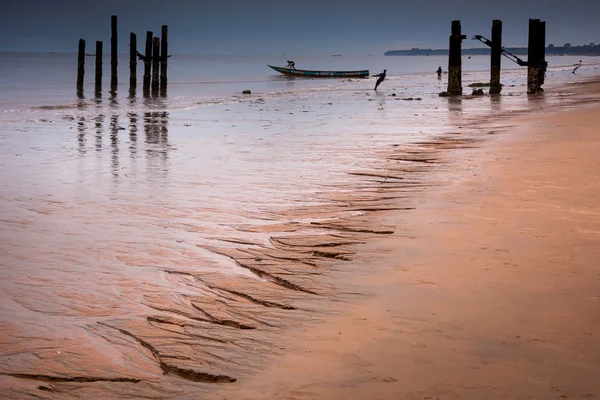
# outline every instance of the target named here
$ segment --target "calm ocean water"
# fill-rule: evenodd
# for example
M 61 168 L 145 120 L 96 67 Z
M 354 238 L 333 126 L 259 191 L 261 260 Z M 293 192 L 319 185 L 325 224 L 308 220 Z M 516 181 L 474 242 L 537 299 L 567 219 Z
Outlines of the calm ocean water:
M 530 99 L 525 95 L 526 71 L 504 62 L 503 93 L 500 99 L 480 98 L 454 101 L 437 96 L 446 89 L 446 79 L 434 76 L 439 64 L 446 70 L 446 57 L 327 57 L 295 59 L 298 69 L 369 69 L 372 74 L 388 69 L 388 79 L 374 92 L 374 79 L 329 80 L 284 78 L 268 68 L 267 64 L 284 65 L 288 56 L 174 56 L 169 59 L 169 89 L 166 97 L 143 97 L 140 86 L 132 97 L 128 90 L 128 59 L 121 57 L 117 93 L 108 91 L 109 60 L 105 58 L 104 87 L 100 97 L 93 92 L 93 57 L 88 57 L 84 98 L 75 94 L 76 55 L 3 53 L 0 57 L 0 322 L 3 334 L 0 350 L 2 372 L 36 371 L 40 359 L 21 354 L 43 354 L 81 342 L 86 351 L 71 347 L 69 359 L 59 366 L 80 376 L 89 366 L 89 351 L 113 355 L 105 367 L 129 365 L 131 355 L 123 355 L 90 328 L 121 317 L 134 322 L 150 311 L 144 300 L 149 293 L 162 293 L 172 297 L 194 291 L 165 278 L 165 268 L 178 268 L 183 271 L 215 271 L 224 276 L 253 276 L 230 259 L 205 250 L 203 246 L 229 246 L 233 241 L 269 244 L 269 235 L 253 228 L 293 220 L 276 212 L 304 206 L 327 203 L 330 192 L 351 191 L 361 178 L 347 172 L 368 170 L 379 162 L 378 153 L 389 146 L 423 140 L 440 134 L 458 131 L 479 118 L 511 114 L 529 108 L 549 107 L 566 100 L 564 89 L 559 96 L 553 89 L 599 74 L 598 59 L 587 57 L 576 75 L 570 72 L 578 57 L 550 57 L 545 96 Z M 488 57 L 464 57 L 464 93 L 469 94 L 468 84 L 488 80 Z M 12 348 L 22 344 L 25 337 L 25 351 L 12 354 Z M 43 366 L 52 375 L 54 363 Z M 143 70 L 138 66 L 138 82 Z M 252 95 L 241 95 L 248 88 Z
M 169 60 L 169 89 L 166 107 L 172 109 L 192 107 L 200 102 L 225 101 L 247 89 L 263 94 L 274 94 L 292 91 L 328 89 L 342 87 L 356 87 L 356 85 L 345 85 L 346 81 L 335 80 L 289 79 L 268 68 L 267 64 L 284 66 L 289 57 L 285 55 L 263 56 L 174 55 Z M 65 53 L 3 53 L 0 59 L 0 112 L 14 111 L 18 108 L 75 104 L 74 88 L 76 77 L 76 55 Z M 424 95 L 434 93 L 445 86 L 432 84 L 432 78 L 439 64 L 445 70 L 447 66 L 447 57 L 387 57 L 379 55 L 366 56 L 316 57 L 305 57 L 295 60 L 299 69 L 323 69 L 330 70 L 369 69 L 372 75 L 388 69 L 388 80 L 402 80 L 401 86 L 408 92 Z M 486 56 L 472 56 L 471 58 L 463 57 L 464 80 L 468 83 L 479 80 L 486 81 L 490 59 Z M 549 78 L 566 76 L 581 57 L 549 57 Z M 524 69 L 503 58 L 503 84 L 523 84 Z M 85 96 L 89 99 L 94 97 L 94 79 L 95 57 L 86 57 Z M 119 62 L 119 90 L 124 96 L 128 90 L 129 68 L 128 56 L 121 54 Z M 577 72 L 581 76 L 597 71 L 598 60 L 594 57 L 585 57 L 583 67 Z M 103 60 L 104 70 L 103 89 L 105 96 L 109 89 L 110 73 L 110 60 L 107 54 Z M 143 65 L 138 61 L 138 96 L 140 96 Z

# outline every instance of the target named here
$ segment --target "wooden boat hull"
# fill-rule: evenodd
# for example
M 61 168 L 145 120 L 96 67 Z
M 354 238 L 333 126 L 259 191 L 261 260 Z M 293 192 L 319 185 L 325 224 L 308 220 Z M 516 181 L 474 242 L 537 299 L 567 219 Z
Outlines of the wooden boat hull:
M 364 78 L 369 76 L 369 70 L 343 71 L 328 71 L 306 70 L 293 69 L 287 68 L 279 67 L 268 65 L 271 68 L 276 71 L 288 76 L 292 76 L 314 78 Z

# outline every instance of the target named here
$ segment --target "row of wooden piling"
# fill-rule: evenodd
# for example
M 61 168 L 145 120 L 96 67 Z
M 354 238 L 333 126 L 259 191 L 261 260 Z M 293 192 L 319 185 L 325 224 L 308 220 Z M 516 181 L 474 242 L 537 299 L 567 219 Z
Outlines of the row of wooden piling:
M 137 46 L 137 37 L 135 33 L 130 33 L 130 54 L 129 63 L 130 77 L 129 81 L 130 91 L 135 91 L 137 84 L 137 64 L 138 58 L 143 59 L 144 66 L 143 81 L 143 88 L 144 94 L 160 95 L 166 95 L 167 83 L 168 38 L 168 25 L 162 25 L 160 38 L 154 36 L 152 31 L 147 31 L 145 49 L 144 54 L 138 53 Z M 111 19 L 111 75 L 110 86 L 112 91 L 116 90 L 118 85 L 118 39 L 117 16 L 112 14 Z M 83 92 L 85 71 L 86 43 L 84 39 L 79 39 L 78 56 L 77 90 L 81 95 Z M 96 41 L 95 66 L 95 92 L 100 92 L 102 87 L 103 41 Z
M 543 91 L 542 86 L 544 82 L 545 75 L 547 64 L 545 60 L 545 40 L 546 22 L 538 19 L 529 19 L 528 56 L 527 67 L 528 65 L 527 93 L 534 94 Z
M 534 94 L 542 91 L 547 64 L 545 60 L 545 40 L 546 22 L 538 19 L 529 19 L 528 58 L 527 62 L 518 59 L 520 65 L 528 66 L 527 93 Z M 448 81 L 447 91 L 444 95 L 454 96 L 462 94 L 462 68 L 461 45 L 466 36 L 462 34 L 460 21 L 452 21 L 449 42 Z M 500 82 L 501 69 L 502 41 L 502 21 L 496 20 L 492 21 L 491 40 L 485 42 L 491 46 L 490 73 L 490 94 L 499 94 L 503 88 Z

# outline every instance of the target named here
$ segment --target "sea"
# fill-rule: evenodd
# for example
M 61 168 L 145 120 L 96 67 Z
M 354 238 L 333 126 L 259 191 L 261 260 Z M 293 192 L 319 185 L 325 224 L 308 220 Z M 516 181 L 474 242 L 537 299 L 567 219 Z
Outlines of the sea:
M 143 63 L 137 63 L 138 86 L 130 91 L 128 55 L 120 55 L 117 90 L 110 90 L 110 59 L 105 56 L 103 85 L 100 91 L 94 90 L 94 57 L 87 57 L 84 92 L 76 93 L 77 55 L 64 53 L 1 53 L 0 58 L 0 332 L 0 385 L 18 398 L 52 396 L 86 381 L 107 398 L 125 393 L 128 382 L 148 381 L 147 393 L 160 393 L 160 376 L 170 375 L 191 383 L 210 382 L 244 371 L 241 364 L 255 365 L 249 357 L 231 367 L 221 334 L 188 334 L 188 324 L 217 323 L 231 329 L 234 312 L 226 318 L 183 301 L 191 296 L 209 296 L 220 285 L 222 308 L 239 299 L 273 309 L 279 296 L 265 300 L 241 293 L 251 280 L 281 284 L 282 280 L 248 267 L 234 254 L 240 248 L 270 248 L 276 226 L 318 223 L 329 217 L 292 211 L 330 205 L 332 193 L 351 193 L 362 177 L 357 172 L 371 170 L 384 150 L 467 130 L 477 131 L 479 122 L 532 110 L 553 109 L 570 103 L 569 86 L 599 75 L 599 57 L 549 56 L 544 95 L 526 95 L 526 69 L 503 59 L 501 97 L 440 98 L 447 85 L 447 74 L 436 76 L 438 66 L 447 71 L 447 56 L 396 57 L 376 55 L 294 57 L 297 69 L 332 70 L 369 69 L 372 76 L 387 69 L 387 79 L 374 91 L 375 79 L 312 79 L 283 77 L 267 65 L 286 66 L 289 55 L 174 55 L 168 59 L 168 88 L 164 95 L 144 95 L 142 88 Z M 218 358 L 212 350 L 208 363 L 188 355 L 166 356 L 174 342 L 188 344 L 210 335 L 220 343 Z M 471 94 L 470 84 L 489 81 L 489 57 L 463 57 L 463 93 Z M 172 277 L 194 277 L 213 276 L 211 285 L 188 284 Z M 263 324 L 276 330 L 279 313 Z M 152 333 L 159 321 L 164 328 L 160 337 Z M 222 289 L 230 279 L 239 289 Z M 583 64 L 574 74 L 572 70 L 581 58 Z M 260 342 L 272 344 L 274 335 Z M 221 372 L 203 370 L 207 365 Z M 175 360 L 186 365 L 174 367 Z

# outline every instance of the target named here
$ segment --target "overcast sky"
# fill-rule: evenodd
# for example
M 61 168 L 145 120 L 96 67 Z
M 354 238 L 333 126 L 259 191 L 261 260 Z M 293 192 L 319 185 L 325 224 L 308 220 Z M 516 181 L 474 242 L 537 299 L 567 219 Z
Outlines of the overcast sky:
M 169 25 L 170 53 L 246 54 L 315 53 L 366 53 L 381 54 L 387 50 L 413 48 L 447 48 L 451 20 L 461 20 L 463 31 L 469 38 L 478 33 L 489 38 L 492 19 L 503 20 L 503 45 L 508 46 L 527 46 L 528 18 L 538 18 L 547 22 L 547 44 L 562 45 L 567 42 L 577 44 L 600 43 L 600 0 L 370 0 L 215 0 L 209 1 L 193 0 L 0 0 L 0 51 L 76 51 L 78 38 L 85 38 L 91 53 L 96 40 L 103 40 L 108 50 L 110 35 L 110 14 L 119 16 L 119 46 L 121 52 L 126 52 L 130 32 L 135 32 L 142 47 L 146 31 L 151 30 L 159 37 L 161 24 Z M 462 47 L 480 47 L 481 43 L 469 40 Z

